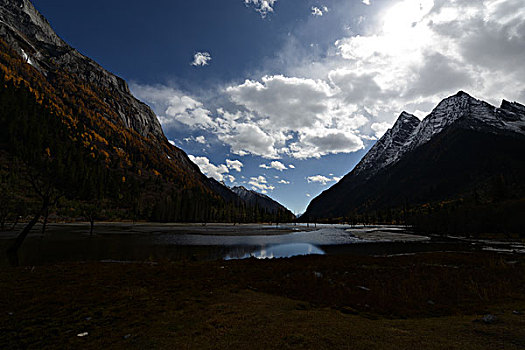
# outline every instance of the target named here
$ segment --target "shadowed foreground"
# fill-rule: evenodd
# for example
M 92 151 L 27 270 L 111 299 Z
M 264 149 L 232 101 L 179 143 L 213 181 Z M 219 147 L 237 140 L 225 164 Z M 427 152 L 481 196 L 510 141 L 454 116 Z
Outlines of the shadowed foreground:
M 386 257 L 314 256 L 262 261 L 256 260 L 172 263 L 81 263 L 0 270 L 0 348 L 234 348 L 338 348 L 491 349 L 495 348 L 516 349 L 525 347 L 525 258 L 513 255 L 500 255 L 493 253 L 427 253 L 413 256 Z M 488 314 L 495 316 L 483 322 L 482 317 Z

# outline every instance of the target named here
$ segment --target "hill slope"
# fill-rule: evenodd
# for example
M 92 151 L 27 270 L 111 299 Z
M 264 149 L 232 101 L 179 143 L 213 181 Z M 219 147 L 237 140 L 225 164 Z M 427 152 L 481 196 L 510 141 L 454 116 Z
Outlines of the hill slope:
M 399 124 L 407 124 L 407 115 L 402 115 L 391 130 L 383 136 L 356 167 L 338 183 L 313 200 L 303 216 L 302 220 L 328 220 L 353 219 L 389 222 L 415 220 L 422 226 L 427 217 L 433 225 L 447 231 L 469 229 L 484 225 L 487 230 L 510 230 L 519 231 L 523 226 L 518 219 L 520 210 L 524 209 L 525 183 L 525 109 L 521 104 L 504 101 L 499 109 L 462 92 L 443 101 L 420 123 L 415 121 L 405 131 L 412 129 L 411 133 L 397 134 Z M 389 142 L 394 137 L 398 142 Z
M 79 53 L 57 36 L 47 21 L 28 0 L 0 0 L 0 148 L 2 187 L 1 191 L 9 200 L 4 201 L 0 211 L 13 213 L 22 201 L 38 208 L 38 198 L 28 181 L 64 194 L 71 210 L 62 214 L 66 216 L 80 215 L 86 205 L 99 210 L 101 216 L 117 218 L 134 218 L 161 221 L 236 221 L 247 209 L 246 204 L 228 188 L 207 178 L 183 151 L 168 142 L 155 115 L 149 107 L 132 96 L 125 81 L 102 68 L 95 62 Z
M 232 187 L 232 191 L 236 194 L 248 205 L 252 207 L 257 208 L 261 211 L 267 216 L 271 216 L 276 217 L 274 221 L 283 222 L 288 221 L 295 216 L 286 208 L 271 198 L 265 195 L 252 190 L 250 190 L 242 186 Z

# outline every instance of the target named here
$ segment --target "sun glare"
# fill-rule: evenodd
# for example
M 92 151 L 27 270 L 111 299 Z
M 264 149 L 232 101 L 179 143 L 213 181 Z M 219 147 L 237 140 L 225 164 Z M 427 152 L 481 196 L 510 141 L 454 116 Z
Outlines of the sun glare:
M 392 6 L 385 10 L 383 17 L 383 30 L 385 34 L 402 34 L 408 31 L 424 18 L 431 10 L 434 5 L 434 0 L 406 0 Z

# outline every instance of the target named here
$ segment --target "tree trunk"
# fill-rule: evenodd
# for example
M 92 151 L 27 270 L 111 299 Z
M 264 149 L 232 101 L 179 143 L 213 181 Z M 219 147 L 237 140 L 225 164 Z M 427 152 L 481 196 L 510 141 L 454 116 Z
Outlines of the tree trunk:
M 43 211 L 44 217 L 44 218 L 42 226 L 42 235 L 46 234 L 45 233 L 46 228 L 48 220 L 49 212 L 49 208 L 46 208 L 44 212 Z
M 35 215 L 32 220 L 28 223 L 17 237 L 15 241 L 7 250 L 8 258 L 12 266 L 18 266 L 18 251 L 27 236 L 33 227 L 38 221 L 43 212 L 48 208 L 49 204 L 49 198 L 45 198 L 43 202 L 42 208 Z
M 90 220 L 90 236 L 94 235 L 93 234 L 94 228 L 94 217 L 91 217 Z

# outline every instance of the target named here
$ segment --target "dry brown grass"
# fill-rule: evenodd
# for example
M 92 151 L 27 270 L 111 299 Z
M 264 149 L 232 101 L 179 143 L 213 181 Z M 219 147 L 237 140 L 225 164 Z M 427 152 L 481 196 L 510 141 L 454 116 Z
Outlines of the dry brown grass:
M 0 348 L 196 348 L 280 348 L 423 349 L 486 349 L 495 348 L 516 349 L 525 347 L 525 316 L 514 314 L 514 310 L 525 311 L 525 258 L 507 257 L 491 253 L 461 254 L 429 253 L 412 256 L 385 258 L 342 256 L 305 257 L 267 261 L 258 260 L 146 264 L 73 264 L 0 270 Z M 487 312 L 496 315 L 498 321 L 492 325 L 477 321 Z M 87 337 L 76 337 L 81 332 L 89 332 Z

